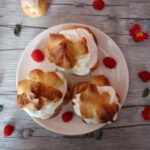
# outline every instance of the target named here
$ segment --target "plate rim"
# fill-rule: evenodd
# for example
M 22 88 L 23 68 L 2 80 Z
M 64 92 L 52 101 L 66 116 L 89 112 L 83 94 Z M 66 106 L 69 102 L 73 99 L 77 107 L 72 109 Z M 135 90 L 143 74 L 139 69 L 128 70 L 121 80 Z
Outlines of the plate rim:
M 124 59 L 123 60 L 125 65 L 127 81 L 127 87 L 124 95 L 125 95 L 123 99 L 123 101 L 121 105 L 121 109 L 119 111 L 123 108 L 122 107 L 124 104 L 127 97 L 128 92 L 129 88 L 129 70 L 127 60 L 124 54 L 120 48 L 112 38 L 108 35 L 102 31 L 98 28 L 94 26 L 89 25 L 81 23 L 64 23 L 62 24 L 58 24 L 48 28 L 44 30 L 35 36 L 25 47 L 18 62 L 16 73 L 16 87 L 17 87 L 19 79 L 19 73 L 20 65 L 24 56 L 24 55 L 28 50 L 28 46 L 32 43 L 40 36 L 46 32 L 50 29 L 52 30 L 52 28 L 57 28 L 61 26 L 70 26 L 75 25 L 79 26 L 88 27 L 91 29 L 98 30 L 105 36 L 110 39 L 113 44 L 117 47 L 121 55 Z M 92 129 L 91 127 L 91 130 L 80 133 L 73 134 L 61 132 L 56 130 L 50 129 L 46 126 L 41 123 L 35 118 L 30 116 L 36 123 L 45 129 L 49 131 L 51 131 L 58 134 L 62 135 L 75 136 L 87 134 L 95 131 L 101 128 L 102 128 L 108 124 L 104 124 L 100 127 L 99 127 Z

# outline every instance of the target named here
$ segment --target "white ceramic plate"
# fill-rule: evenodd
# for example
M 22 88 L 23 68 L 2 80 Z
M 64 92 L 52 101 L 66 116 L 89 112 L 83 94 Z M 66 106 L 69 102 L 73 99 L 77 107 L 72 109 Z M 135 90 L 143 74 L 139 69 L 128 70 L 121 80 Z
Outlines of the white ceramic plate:
M 41 33 L 32 40 L 25 49 L 20 59 L 20 60 L 17 71 L 16 84 L 21 80 L 27 78 L 29 72 L 33 69 L 41 69 L 45 71 L 51 71 L 56 69 L 54 65 L 49 63 L 50 62 L 46 59 L 41 63 L 37 63 L 32 60 L 30 56 L 32 51 L 38 48 L 39 49 L 43 50 L 44 49 L 44 45 L 48 38 L 49 34 L 50 33 L 54 33 L 59 31 L 69 26 L 75 25 L 82 26 L 86 26 L 90 28 L 95 34 L 98 40 L 99 48 L 99 53 L 100 65 L 98 69 L 94 72 L 87 76 L 80 76 L 82 77 L 66 74 L 64 75 L 68 78 L 69 82 L 76 83 L 74 82 L 85 80 L 92 76 L 93 75 L 98 74 L 102 74 L 106 75 L 109 79 L 112 85 L 115 88 L 121 99 L 122 106 L 124 102 L 127 94 L 129 82 L 129 76 L 127 64 L 123 55 L 120 49 L 111 38 L 97 28 L 82 24 L 70 23 L 68 24 L 63 24 L 52 27 L 48 29 Z M 104 126 L 105 125 L 88 125 L 84 123 L 76 116 L 74 116 L 73 120 L 67 123 L 64 123 L 61 118 L 62 113 L 69 110 L 73 110 L 72 104 L 70 102 L 70 104 L 64 107 L 60 114 L 56 117 L 52 119 L 45 120 L 33 118 L 33 120 L 43 127 L 51 131 L 65 135 L 79 135 L 88 133 L 98 129 Z M 117 67 L 114 69 L 109 69 L 104 66 L 102 62 L 102 59 L 106 56 L 110 56 L 114 58 L 117 62 Z

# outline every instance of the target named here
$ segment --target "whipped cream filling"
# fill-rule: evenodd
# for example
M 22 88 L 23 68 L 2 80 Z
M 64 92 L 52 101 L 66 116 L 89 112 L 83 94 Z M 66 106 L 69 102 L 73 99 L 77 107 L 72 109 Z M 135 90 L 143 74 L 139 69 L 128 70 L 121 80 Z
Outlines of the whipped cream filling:
M 96 64 L 98 57 L 98 48 L 93 38 L 92 34 L 87 31 L 86 29 L 82 28 L 76 28 L 78 29 L 64 30 L 60 31 L 59 34 L 61 34 L 65 36 L 68 40 L 74 41 L 78 41 L 82 39 L 84 37 L 86 40 L 87 42 L 88 52 L 89 50 L 88 54 L 83 55 L 85 56 L 79 57 L 77 59 L 77 63 L 71 70 L 70 68 L 70 72 L 71 72 L 78 75 L 85 75 L 89 73 L 90 73 L 90 69 Z M 60 69 L 63 70 L 65 69 Z
M 25 107 L 24 110 L 25 111 L 31 116 L 36 118 L 47 119 L 51 117 L 52 117 L 55 112 L 56 109 L 63 103 L 63 99 L 67 91 L 67 81 L 63 76 L 61 73 L 56 72 L 59 77 L 63 80 L 64 84 L 58 87 L 59 86 L 53 87 L 56 88 L 62 92 L 63 94 L 62 98 L 57 102 L 56 103 L 52 102 L 51 103 L 47 103 L 39 110 L 34 110 L 29 107 Z M 37 101 L 37 99 L 33 99 L 36 101 Z
M 74 107 L 73 105 L 75 113 L 81 118 L 88 124 L 99 124 L 99 122 L 94 117 L 89 119 L 83 118 L 82 114 L 81 116 L 80 107 L 80 95 L 82 94 L 77 94 L 75 98 L 73 99 Z M 119 100 L 117 96 L 114 88 L 110 86 L 97 86 L 99 93 L 108 92 L 110 96 L 110 104 L 115 103 L 119 105 L 119 109 L 120 107 L 120 105 Z M 117 118 L 117 113 L 116 113 L 113 118 L 114 122 Z M 106 123 L 105 124 L 106 124 L 108 124 L 112 122 L 108 122 Z M 103 125 L 104 123 L 100 123 Z

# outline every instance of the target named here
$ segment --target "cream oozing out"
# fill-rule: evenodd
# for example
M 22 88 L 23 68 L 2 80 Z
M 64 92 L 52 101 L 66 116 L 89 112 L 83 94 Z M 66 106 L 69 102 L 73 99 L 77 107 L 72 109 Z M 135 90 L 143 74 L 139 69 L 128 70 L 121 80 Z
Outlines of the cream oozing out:
M 76 28 L 78 29 L 63 30 L 58 33 L 63 35 L 68 39 L 72 41 L 78 41 L 82 39 L 84 37 L 86 39 L 87 43 L 87 45 L 89 53 L 84 55 L 85 56 L 79 57 L 77 59 L 77 63 L 71 70 L 70 68 L 70 72 L 71 72 L 78 75 L 85 75 L 89 73 L 90 73 L 90 69 L 96 64 L 98 57 L 98 48 L 91 33 L 89 33 L 86 29 L 82 28 Z
M 34 110 L 29 107 L 25 107 L 24 110 L 31 116 L 36 118 L 47 119 L 54 115 L 56 109 L 63 103 L 63 99 L 67 91 L 67 81 L 63 76 L 61 73 L 56 72 L 57 74 L 63 81 L 64 82 L 63 85 L 55 87 L 53 88 L 56 88 L 62 92 L 63 94 L 62 98 L 57 102 L 55 103 L 53 102 L 45 104 L 40 110 Z M 35 101 L 38 99 L 34 99 Z
M 75 113 L 81 118 L 88 124 L 104 124 L 99 122 L 94 117 L 89 119 L 83 118 L 82 114 L 81 116 L 80 107 L 80 95 L 82 94 L 77 94 L 73 100 L 74 106 L 73 105 Z M 110 104 L 115 103 L 119 105 L 119 109 L 120 107 L 120 105 L 119 100 L 117 96 L 114 88 L 110 86 L 97 86 L 99 93 L 107 92 L 110 96 Z M 113 118 L 114 122 L 117 118 L 117 113 L 116 113 Z M 105 124 L 108 124 L 112 122 L 108 122 L 106 123 Z

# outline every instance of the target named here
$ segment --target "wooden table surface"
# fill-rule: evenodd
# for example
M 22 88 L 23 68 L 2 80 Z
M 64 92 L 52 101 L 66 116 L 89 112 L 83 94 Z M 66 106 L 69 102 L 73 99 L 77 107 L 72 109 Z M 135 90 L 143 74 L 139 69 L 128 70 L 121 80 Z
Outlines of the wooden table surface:
M 150 34 L 150 28 L 148 28 L 148 23 L 150 20 L 150 0 L 105 0 L 106 6 L 104 10 L 100 11 L 95 10 L 92 8 L 90 0 L 53 0 L 49 1 L 49 9 L 47 15 L 37 19 L 33 19 L 26 16 L 23 13 L 18 0 L 0 0 L 0 104 L 4 105 L 4 109 L 0 114 L 0 150 L 66 150 L 82 150 L 80 149 L 93 150 L 108 150 L 112 149 L 117 150 L 150 150 L 150 121 L 144 121 L 141 115 L 141 113 L 145 106 L 150 105 L 150 96 L 146 98 L 142 98 L 142 92 L 144 88 L 149 86 L 149 83 L 144 83 L 138 78 L 137 73 L 142 70 L 145 69 L 150 71 L 150 39 L 138 44 L 134 43 L 129 35 L 128 31 L 133 25 L 136 22 L 140 24 L 144 30 Z M 119 46 L 123 52 L 127 60 L 129 68 L 130 78 L 130 85 L 128 95 L 125 103 L 116 122 L 103 128 L 104 137 L 100 140 L 95 140 L 95 132 L 84 136 L 69 137 L 60 135 L 47 131 L 38 125 L 23 111 L 18 108 L 15 102 L 16 94 L 15 79 L 17 64 L 22 53 L 27 44 L 37 35 L 44 30 L 55 25 L 63 23 L 70 23 L 68 22 L 83 23 L 97 27 L 109 35 Z M 7 138 L 3 136 L 3 128 L 6 123 L 11 123 L 15 125 L 15 130 L 12 136 Z M 23 25 L 20 37 L 16 37 L 13 32 L 15 24 L 20 23 Z

